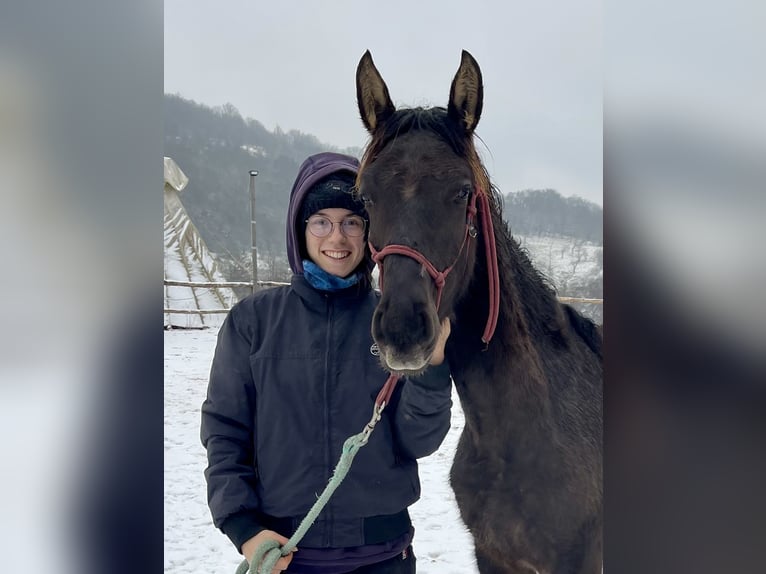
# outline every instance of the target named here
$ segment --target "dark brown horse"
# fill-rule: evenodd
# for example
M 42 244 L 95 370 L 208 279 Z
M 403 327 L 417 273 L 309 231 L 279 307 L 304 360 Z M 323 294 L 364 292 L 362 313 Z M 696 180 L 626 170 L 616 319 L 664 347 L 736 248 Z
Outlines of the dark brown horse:
M 396 109 L 368 51 L 357 68 L 357 97 L 362 120 L 371 136 L 358 178 L 358 191 L 370 215 L 370 244 L 382 275 L 382 297 L 373 319 L 372 331 L 387 369 L 415 375 L 426 368 L 443 318 L 449 317 L 453 326 L 446 353 L 466 420 L 451 472 L 451 482 L 463 520 L 473 535 L 480 573 L 597 573 L 601 571 L 602 519 L 602 366 L 600 330 L 571 308 L 558 302 L 555 293 L 533 266 L 501 218 L 501 198 L 492 185 L 475 149 L 472 137 L 482 111 L 483 91 L 480 68 L 466 51 L 451 86 L 448 107 Z

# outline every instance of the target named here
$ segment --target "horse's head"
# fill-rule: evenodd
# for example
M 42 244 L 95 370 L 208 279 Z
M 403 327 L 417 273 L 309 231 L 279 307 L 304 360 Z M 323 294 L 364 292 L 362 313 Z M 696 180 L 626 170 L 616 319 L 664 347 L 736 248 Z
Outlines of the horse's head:
M 489 183 L 474 147 L 472 136 L 481 114 L 483 88 L 479 66 L 471 55 L 463 50 L 461 64 L 452 83 L 447 108 L 396 109 L 369 52 L 364 53 L 357 70 L 357 100 L 362 120 L 371 136 L 358 176 L 358 194 L 365 204 L 370 218 L 370 245 L 380 269 L 382 297 L 373 317 L 372 334 L 380 349 L 382 361 L 389 370 L 406 373 L 419 373 L 427 367 L 439 333 L 441 320 L 450 315 L 455 304 L 466 291 L 472 276 L 476 253 L 476 197 Z

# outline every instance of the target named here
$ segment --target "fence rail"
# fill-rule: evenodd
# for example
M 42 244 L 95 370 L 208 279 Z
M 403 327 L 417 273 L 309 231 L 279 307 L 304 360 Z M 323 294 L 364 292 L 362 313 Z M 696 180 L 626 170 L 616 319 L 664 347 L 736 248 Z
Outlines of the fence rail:
M 563 303 L 582 303 L 595 304 L 599 305 L 603 304 L 603 299 L 593 298 L 566 297 L 561 296 L 557 299 Z
M 224 288 L 243 287 L 252 288 L 252 282 L 196 282 L 169 280 L 164 280 L 164 286 L 178 286 L 208 288 Z M 221 314 L 228 313 L 228 309 L 200 309 L 196 310 L 186 309 L 164 309 L 164 314 Z M 566 297 L 557 297 L 561 303 L 577 303 L 594 304 L 599 305 L 603 304 L 603 299 L 594 298 Z M 290 283 L 273 281 L 257 281 L 258 286 L 272 287 L 275 286 L 286 286 Z
M 229 309 L 164 309 L 164 314 L 186 314 L 190 315 L 213 314 L 224 314 L 229 312 Z
M 207 288 L 228 288 L 241 287 L 252 288 L 252 282 L 195 282 L 171 280 L 164 279 L 164 286 L 181 286 Z M 288 285 L 290 284 L 285 282 L 265 281 L 257 281 L 258 286 L 277 286 Z

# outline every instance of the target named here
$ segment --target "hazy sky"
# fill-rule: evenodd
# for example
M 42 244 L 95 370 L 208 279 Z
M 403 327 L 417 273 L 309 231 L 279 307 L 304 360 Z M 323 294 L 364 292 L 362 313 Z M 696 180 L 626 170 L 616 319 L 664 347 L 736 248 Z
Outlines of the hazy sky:
M 390 0 L 384 3 L 361 0 L 324 1 L 288 0 L 276 2 L 240 1 L 164 0 L 164 90 L 212 106 L 231 102 L 244 116 L 260 120 L 269 130 L 278 125 L 284 130 L 297 129 L 333 146 L 363 146 L 368 138 L 358 115 L 355 93 L 355 70 L 361 55 L 369 49 L 396 105 L 446 105 L 450 84 L 460 62 L 460 51 L 465 48 L 478 60 L 484 79 L 484 110 L 476 132 L 485 144 L 478 146 L 493 180 L 503 193 L 528 188 L 554 188 L 565 196 L 577 195 L 602 205 L 602 2 L 591 0 L 571 2 L 500 0 L 475 2 Z

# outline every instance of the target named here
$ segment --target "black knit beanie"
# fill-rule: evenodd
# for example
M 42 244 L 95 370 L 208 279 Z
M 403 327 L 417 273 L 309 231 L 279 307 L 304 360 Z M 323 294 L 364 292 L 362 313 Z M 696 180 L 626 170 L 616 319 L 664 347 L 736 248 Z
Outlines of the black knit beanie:
M 301 208 L 300 227 L 305 231 L 305 220 L 313 214 L 323 209 L 330 208 L 340 208 L 347 209 L 358 215 L 366 218 L 366 213 L 363 204 L 355 199 L 352 193 L 355 182 L 355 177 L 352 173 L 338 172 L 325 177 L 310 188 L 303 200 Z

